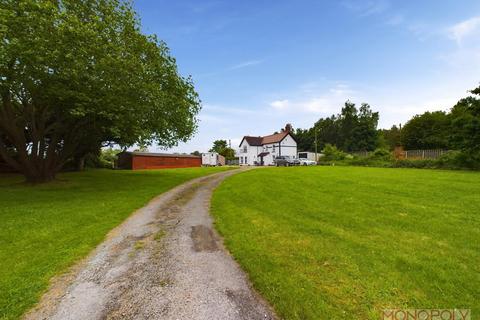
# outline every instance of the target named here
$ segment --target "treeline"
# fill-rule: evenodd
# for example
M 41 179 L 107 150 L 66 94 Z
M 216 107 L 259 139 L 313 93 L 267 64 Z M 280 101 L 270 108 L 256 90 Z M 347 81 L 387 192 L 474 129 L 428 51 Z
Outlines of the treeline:
M 465 162 L 474 165 L 480 163 L 480 87 L 471 91 L 472 95 L 462 99 L 447 112 L 442 111 L 428 112 L 413 117 L 403 126 L 393 126 L 389 129 L 377 129 L 379 117 L 378 112 L 373 112 L 368 104 L 362 104 L 358 110 L 353 102 L 347 101 L 339 114 L 326 118 L 319 119 L 311 129 L 296 129 L 295 134 L 300 151 L 315 151 L 315 142 L 318 150 L 322 150 L 328 145 L 333 145 L 343 152 L 372 151 L 379 149 L 387 149 L 392 150 L 397 146 L 401 146 L 405 149 L 447 149 L 461 152 Z
M 379 117 L 379 112 L 373 112 L 368 104 L 364 103 L 357 109 L 354 103 L 347 101 L 339 114 L 326 118 L 322 118 L 317 121 L 312 128 L 306 129 L 295 129 L 295 135 L 299 151 L 311 151 L 315 150 L 315 143 L 318 150 L 322 150 L 327 144 L 335 145 L 340 149 L 347 152 L 366 150 L 366 151 L 373 150 L 379 145 L 379 136 L 377 128 Z

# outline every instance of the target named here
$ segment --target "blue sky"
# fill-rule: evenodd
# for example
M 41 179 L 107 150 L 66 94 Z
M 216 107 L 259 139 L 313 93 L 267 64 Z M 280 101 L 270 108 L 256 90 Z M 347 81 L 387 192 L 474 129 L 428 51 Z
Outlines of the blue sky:
M 166 42 L 177 61 L 181 75 L 192 75 L 203 104 L 198 132 L 192 140 L 171 150 L 180 152 L 207 151 L 215 139 L 231 139 L 234 148 L 243 135 L 265 135 L 280 129 L 288 121 L 296 128 L 310 127 L 319 118 L 338 113 L 347 98 L 356 103 L 368 102 L 380 115 L 380 128 L 406 122 L 411 116 L 429 110 L 446 110 L 480 83 L 480 1 L 429 0 L 419 1 L 368 0 L 320 1 L 299 0 L 243 1 L 189 1 L 137 0 L 135 4 L 145 33 L 154 34 Z

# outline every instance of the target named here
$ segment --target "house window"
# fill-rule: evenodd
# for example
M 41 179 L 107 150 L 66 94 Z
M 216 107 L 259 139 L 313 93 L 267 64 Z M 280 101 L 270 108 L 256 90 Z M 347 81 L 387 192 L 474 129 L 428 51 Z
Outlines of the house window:
M 243 148 L 243 152 L 246 153 L 247 152 L 247 148 L 246 144 Z
M 244 163 L 247 164 L 247 157 L 245 157 Z
M 240 164 L 243 164 L 243 157 L 240 157 Z
M 273 145 L 272 149 L 272 153 L 275 153 L 276 151 L 276 145 Z

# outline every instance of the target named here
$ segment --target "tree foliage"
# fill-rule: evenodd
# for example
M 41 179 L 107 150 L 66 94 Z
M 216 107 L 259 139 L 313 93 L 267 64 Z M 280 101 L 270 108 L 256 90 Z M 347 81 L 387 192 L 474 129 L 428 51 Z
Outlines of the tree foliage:
M 23 173 L 30 182 L 42 182 L 52 179 L 67 161 L 112 143 L 126 146 L 157 143 L 165 147 L 173 146 L 179 141 L 187 141 L 196 130 L 200 103 L 190 78 L 181 77 L 165 43 L 152 36 L 143 35 L 140 31 L 140 24 L 129 2 L 118 0 L 91 0 L 87 1 L 69 0 L 52 1 L 48 0 L 3 0 L 0 15 L 0 92 L 2 100 L 0 107 L 0 155 L 12 166 Z M 13 145 L 13 154 L 7 150 L 7 145 Z
M 208 151 L 211 152 L 215 152 L 223 156 L 227 159 L 231 159 L 235 158 L 235 150 L 229 147 L 226 140 L 215 140 L 213 144 L 213 147 Z
M 315 132 L 317 136 L 317 149 L 321 150 L 328 144 L 333 145 L 344 151 L 370 151 L 376 149 L 378 141 L 378 135 L 377 128 L 379 117 L 378 112 L 373 112 L 368 104 L 363 103 L 358 110 L 353 102 L 347 101 L 339 114 L 326 118 L 322 118 L 317 121 L 312 128 L 306 129 L 296 129 L 295 136 L 298 142 L 298 148 L 302 151 L 311 151 L 315 150 Z
M 436 111 L 434 112 L 426 112 L 421 115 L 416 115 L 406 123 L 402 129 L 401 137 L 402 143 L 405 149 L 434 149 L 449 148 L 449 135 L 450 121 L 449 116 L 446 112 L 440 111 Z
M 398 126 L 394 125 L 389 129 L 381 129 L 379 130 L 379 134 L 381 138 L 385 143 L 386 145 L 381 147 L 386 147 L 390 149 L 391 150 L 395 149 L 395 147 L 400 146 L 402 145 L 401 136 L 401 127 L 396 127 Z

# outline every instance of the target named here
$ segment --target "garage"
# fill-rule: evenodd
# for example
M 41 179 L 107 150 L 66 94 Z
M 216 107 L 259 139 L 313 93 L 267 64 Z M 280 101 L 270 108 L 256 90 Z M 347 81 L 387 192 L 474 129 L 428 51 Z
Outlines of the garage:
M 116 169 L 144 170 L 142 169 L 161 169 L 176 168 L 197 167 L 201 167 L 202 160 L 200 156 L 177 154 L 154 153 L 136 152 L 122 152 L 118 154 L 118 158 L 116 164 Z

